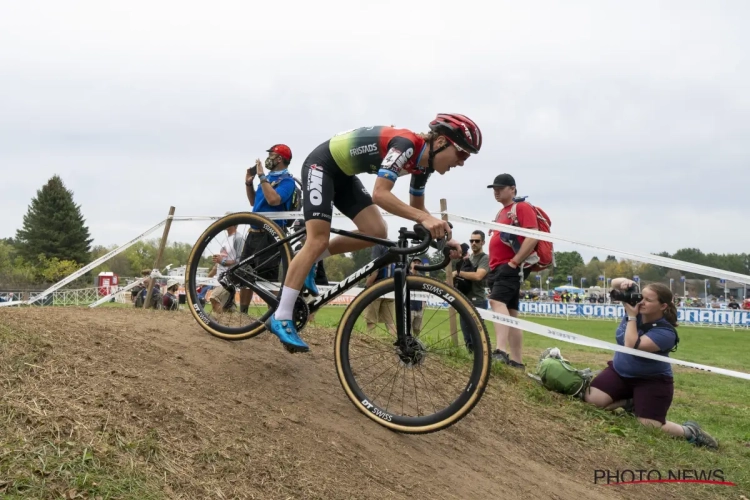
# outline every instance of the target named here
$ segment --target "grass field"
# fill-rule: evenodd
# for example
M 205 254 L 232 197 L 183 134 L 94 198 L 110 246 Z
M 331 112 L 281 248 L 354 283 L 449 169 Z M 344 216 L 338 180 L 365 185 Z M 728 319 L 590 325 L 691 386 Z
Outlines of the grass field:
M 533 404 L 554 406 L 561 414 L 561 418 L 579 420 L 581 425 L 614 439 L 606 441 L 615 447 L 613 451 L 634 467 L 665 471 L 681 469 L 709 470 L 722 469 L 726 480 L 736 483 L 741 491 L 750 491 L 750 381 L 675 366 L 675 397 L 667 418 L 678 423 L 693 419 L 720 441 L 720 450 L 716 452 L 695 448 L 682 441 L 671 438 L 658 430 L 646 429 L 635 420 L 619 412 L 607 412 L 545 390 L 516 371 L 496 365 L 492 372 L 511 381 Z M 672 358 L 750 373 L 750 331 L 691 327 L 679 327 L 680 343 Z M 559 347 L 566 358 L 579 368 L 601 369 L 612 356 L 612 352 L 553 340 L 528 332 L 524 332 L 524 361 L 529 372 L 535 367 L 539 354 L 547 347 Z M 526 317 L 532 321 L 613 343 L 617 322 L 598 320 L 572 320 Z M 344 307 L 328 307 L 319 311 L 314 319 L 316 325 L 337 328 Z M 494 327 L 487 321 L 491 342 L 495 344 Z M 441 311 L 436 314 L 448 315 Z

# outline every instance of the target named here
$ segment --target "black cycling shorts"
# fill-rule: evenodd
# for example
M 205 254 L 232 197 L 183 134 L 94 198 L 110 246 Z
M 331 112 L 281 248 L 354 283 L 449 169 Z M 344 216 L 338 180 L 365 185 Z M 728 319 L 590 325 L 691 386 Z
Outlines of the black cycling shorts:
M 331 222 L 334 206 L 351 220 L 364 209 L 373 204 L 371 196 L 357 177 L 348 175 L 340 170 L 329 150 L 328 140 L 315 149 L 306 159 L 302 166 L 303 204 L 304 220 L 318 219 Z

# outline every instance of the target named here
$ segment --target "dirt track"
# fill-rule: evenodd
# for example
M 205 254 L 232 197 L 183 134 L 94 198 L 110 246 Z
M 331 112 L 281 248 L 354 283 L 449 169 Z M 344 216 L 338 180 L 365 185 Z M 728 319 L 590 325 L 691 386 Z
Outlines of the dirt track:
M 45 396 L 33 398 L 40 412 L 29 412 L 29 428 L 49 425 L 65 432 L 99 436 L 97 454 L 114 450 L 101 435 L 103 431 L 153 437 L 154 455 L 139 467 L 163 480 L 163 492 L 169 498 L 423 498 L 428 499 L 540 498 L 581 500 L 585 499 L 653 497 L 654 491 L 608 488 L 592 484 L 594 468 L 618 468 L 613 459 L 582 444 L 570 423 L 558 421 L 552 408 L 542 414 L 495 375 L 486 394 L 472 414 L 448 430 L 424 436 L 394 434 L 359 414 L 346 398 L 334 373 L 330 330 L 310 328 L 305 333 L 313 351 L 305 355 L 289 355 L 270 334 L 235 344 L 206 335 L 187 313 L 109 309 L 26 308 L 0 311 L 1 321 L 15 332 L 39 334 L 45 354 L 33 364 L 33 379 Z M 660 490 L 659 496 L 665 498 L 670 490 Z

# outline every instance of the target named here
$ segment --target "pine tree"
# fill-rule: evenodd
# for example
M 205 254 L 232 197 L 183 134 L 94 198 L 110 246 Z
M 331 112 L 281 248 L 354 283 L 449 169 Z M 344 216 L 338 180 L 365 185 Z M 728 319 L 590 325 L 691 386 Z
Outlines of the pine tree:
M 71 260 L 81 264 L 86 263 L 89 258 L 90 245 L 92 240 L 79 206 L 74 203 L 72 191 L 68 190 L 59 176 L 55 175 L 37 192 L 37 196 L 33 198 L 23 221 L 23 228 L 17 231 L 15 245 L 19 254 L 26 260 L 33 263 L 41 253 L 48 259 Z

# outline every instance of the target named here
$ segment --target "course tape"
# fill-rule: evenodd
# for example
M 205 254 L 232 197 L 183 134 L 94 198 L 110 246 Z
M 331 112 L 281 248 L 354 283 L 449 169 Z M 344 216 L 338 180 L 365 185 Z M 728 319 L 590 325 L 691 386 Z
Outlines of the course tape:
M 612 343 L 588 337 L 563 330 L 539 324 L 519 318 L 516 318 L 489 310 L 477 309 L 482 318 L 492 322 L 502 324 L 527 331 L 550 338 L 584 346 L 605 349 L 682 366 L 742 379 L 750 380 L 750 374 L 721 368 L 684 361 L 640 350 L 629 348 Z
M 25 301 L 19 302 L 0 303 L 0 307 L 29 305 L 45 297 L 86 273 L 112 257 L 122 252 L 142 239 L 166 223 L 167 219 L 165 219 L 123 245 L 111 251 L 99 258 L 95 260 L 56 283 L 39 294 Z
M 713 277 L 734 281 L 739 283 L 750 284 L 750 276 L 700 265 L 665 257 L 617 250 L 579 241 L 549 233 L 507 225 L 482 221 L 464 216 L 452 214 L 447 214 L 450 220 L 464 222 L 486 228 L 555 243 L 567 243 L 586 247 L 625 257 L 645 263 L 661 266 Z
M 750 285 L 750 276 L 665 257 L 613 249 L 586 242 L 582 242 L 566 237 L 524 228 L 484 221 L 456 214 L 440 212 L 430 212 L 435 216 L 446 215 L 451 221 L 459 221 L 493 230 L 500 231 L 556 243 L 566 243 L 585 247 L 642 262 L 670 268 Z M 303 212 L 283 212 L 265 213 L 261 215 L 274 220 L 281 219 L 299 219 L 304 217 Z M 215 220 L 224 216 L 174 216 L 174 220 Z M 334 212 L 333 217 L 346 217 L 340 212 Z M 387 216 L 394 216 L 382 210 L 380 215 Z

